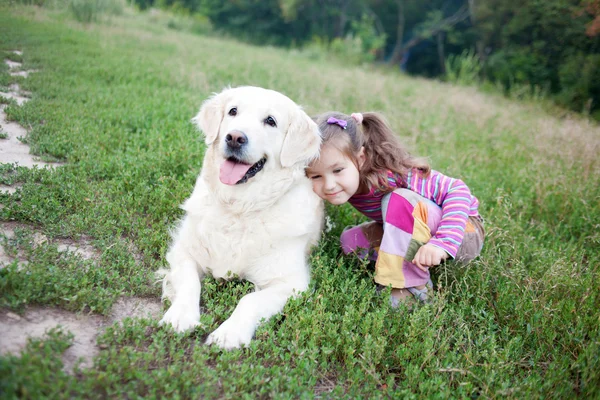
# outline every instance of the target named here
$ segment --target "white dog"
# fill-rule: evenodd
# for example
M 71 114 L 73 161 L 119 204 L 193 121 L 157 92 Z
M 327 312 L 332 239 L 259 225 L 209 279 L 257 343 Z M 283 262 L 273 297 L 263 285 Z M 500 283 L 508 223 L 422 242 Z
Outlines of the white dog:
M 282 310 L 288 298 L 306 289 L 309 283 L 308 251 L 319 239 L 323 218 L 323 204 L 313 192 L 304 170 L 307 163 L 318 156 L 321 140 L 317 125 L 290 99 L 278 92 L 255 87 L 241 87 L 225 90 L 204 102 L 194 121 L 204 133 L 207 147 L 202 169 L 191 196 L 181 207 L 187 212 L 174 236 L 174 241 L 166 257 L 171 269 L 163 272 L 163 297 L 170 298 L 171 306 L 160 322 L 170 324 L 180 333 L 199 324 L 201 280 L 205 274 L 226 279 L 235 275 L 255 283 L 256 291 L 243 297 L 229 318 L 208 337 L 207 341 L 228 349 L 242 346 L 249 343 L 261 319 L 267 319 Z

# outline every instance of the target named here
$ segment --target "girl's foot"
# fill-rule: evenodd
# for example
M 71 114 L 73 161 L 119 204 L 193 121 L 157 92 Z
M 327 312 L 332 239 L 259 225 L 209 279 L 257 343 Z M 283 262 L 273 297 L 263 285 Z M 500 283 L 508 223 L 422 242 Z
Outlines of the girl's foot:
M 432 290 L 433 286 L 431 280 L 424 285 L 408 288 L 392 288 L 390 299 L 391 306 L 396 309 L 401 302 L 407 304 L 413 304 L 417 302 L 426 303 L 430 302 L 429 295 L 429 290 Z M 379 285 L 381 289 L 380 290 L 386 287 Z

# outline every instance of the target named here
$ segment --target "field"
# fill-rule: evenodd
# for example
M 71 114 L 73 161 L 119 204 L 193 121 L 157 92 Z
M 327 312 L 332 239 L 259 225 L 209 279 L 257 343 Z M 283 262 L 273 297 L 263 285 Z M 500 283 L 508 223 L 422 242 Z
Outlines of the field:
M 0 163 L 0 186 L 13 189 L 0 191 L 0 241 L 7 260 L 0 268 L 0 332 L 8 326 L 35 326 L 32 313 L 60 315 L 59 321 L 91 321 L 93 356 L 68 366 L 64 356 L 82 339 L 64 326 L 29 340 L 19 351 L 0 355 L 0 395 L 8 398 L 600 398 L 600 127 L 579 116 L 539 103 L 509 100 L 497 94 L 407 76 L 381 67 L 349 67 L 342 62 L 315 60 L 303 52 L 243 44 L 231 39 L 196 35 L 170 29 L 152 16 L 132 13 L 84 26 L 56 13 L 32 7 L 0 6 L 0 52 L 4 60 L 22 63 L 22 70 L 33 71 L 27 77 L 11 74 L 7 63 L 0 64 L 0 92 L 18 85 L 31 101 L 2 100 L 7 120 L 23 126 L 31 153 L 53 168 Z M 482 256 L 464 268 L 449 263 L 433 269 L 436 295 L 432 305 L 394 309 L 374 289 L 371 269 L 357 261 L 340 256 L 337 239 L 343 227 L 364 220 L 348 206 L 326 209 L 333 224 L 311 256 L 312 280 L 310 290 L 287 304 L 282 314 L 262 324 L 249 348 L 227 352 L 202 344 L 207 335 L 229 316 L 240 297 L 253 289 L 249 282 L 206 279 L 202 294 L 204 327 L 182 336 L 158 325 L 160 289 L 152 273 L 163 266 L 171 228 L 182 215 L 179 206 L 190 194 L 202 162 L 204 143 L 190 121 L 205 98 L 227 86 L 254 85 L 282 91 L 312 114 L 329 110 L 382 112 L 413 153 L 429 157 L 433 168 L 464 180 L 481 202 L 480 211 L 486 221 L 487 236 Z M 117 307 L 132 301 L 153 316 L 132 318 L 114 317 Z M 63 251 L 66 242 L 72 248 L 87 248 L 90 252 Z

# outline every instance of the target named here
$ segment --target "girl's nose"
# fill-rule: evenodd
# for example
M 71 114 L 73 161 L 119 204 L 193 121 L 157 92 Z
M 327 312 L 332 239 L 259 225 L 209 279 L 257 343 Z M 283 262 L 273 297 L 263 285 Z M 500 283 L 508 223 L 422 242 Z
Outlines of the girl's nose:
M 332 178 L 334 177 L 325 177 L 325 189 L 328 190 L 334 189 L 336 185 L 335 179 Z

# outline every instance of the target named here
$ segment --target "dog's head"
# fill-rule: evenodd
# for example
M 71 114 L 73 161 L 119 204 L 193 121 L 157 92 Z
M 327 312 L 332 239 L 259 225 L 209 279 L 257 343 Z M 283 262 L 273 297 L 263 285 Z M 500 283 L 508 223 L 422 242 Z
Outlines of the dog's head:
M 197 115 L 193 120 L 204 133 L 206 144 L 214 149 L 220 159 L 220 181 L 227 185 L 245 184 L 264 169 L 283 169 L 305 164 L 318 156 L 321 140 L 318 127 L 306 113 L 294 102 L 279 92 L 256 87 L 243 87 L 226 89 L 205 101 Z

